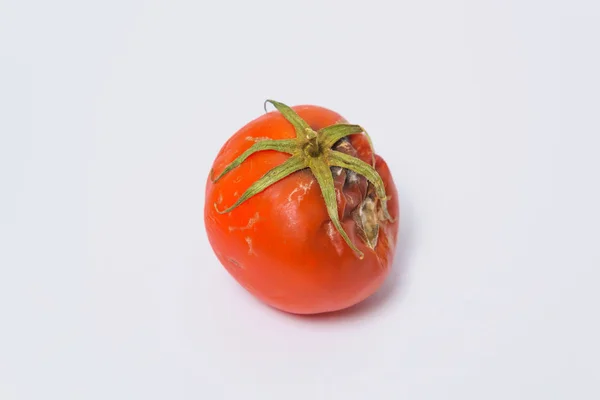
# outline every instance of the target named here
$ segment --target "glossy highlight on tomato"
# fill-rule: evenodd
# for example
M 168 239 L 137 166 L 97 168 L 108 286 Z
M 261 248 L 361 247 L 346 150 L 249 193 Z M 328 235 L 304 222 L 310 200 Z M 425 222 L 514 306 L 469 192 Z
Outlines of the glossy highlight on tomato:
M 289 106 L 269 99 L 276 110 L 260 116 L 243 127 L 230 137 L 216 156 L 206 184 L 204 214 L 206 231 L 211 245 L 218 259 L 235 280 L 253 295 L 268 305 L 287 312 L 299 314 L 313 314 L 340 310 L 361 302 L 379 289 L 391 269 L 397 241 L 399 222 L 398 194 L 388 166 L 382 158 L 373 152 L 371 140 L 362 126 L 349 124 L 339 113 L 314 105 Z

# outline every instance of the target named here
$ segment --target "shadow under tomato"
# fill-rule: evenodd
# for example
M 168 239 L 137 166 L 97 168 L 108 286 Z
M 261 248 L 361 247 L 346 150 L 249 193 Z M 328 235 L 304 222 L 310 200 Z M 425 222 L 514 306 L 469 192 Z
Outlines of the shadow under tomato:
M 309 315 L 303 315 L 287 314 L 294 318 L 311 322 L 333 321 L 336 320 L 342 321 L 347 320 L 362 319 L 380 312 L 384 310 L 386 306 L 398 301 L 403 293 L 403 287 L 407 282 L 410 260 L 414 246 L 414 228 L 412 207 L 405 197 L 401 204 L 399 235 L 396 253 L 391 271 L 383 285 L 377 292 L 362 302 L 343 310 L 319 314 Z

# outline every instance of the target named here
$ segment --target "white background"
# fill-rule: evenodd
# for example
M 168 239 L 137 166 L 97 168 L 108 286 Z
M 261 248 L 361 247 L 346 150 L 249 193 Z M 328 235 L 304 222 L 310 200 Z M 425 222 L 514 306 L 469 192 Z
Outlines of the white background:
M 600 4 L 595 1 L 116 1 L 0 1 L 0 399 L 105 399 L 600 399 L 599 291 L 600 279 L 600 78 Z M 256 301 L 231 279 L 212 253 L 203 228 L 204 185 L 210 164 L 226 138 L 261 113 L 266 97 L 293 105 L 310 103 L 329 107 L 369 129 L 377 150 L 390 164 L 401 195 L 401 236 L 393 273 L 382 290 L 368 301 L 345 313 L 315 318 L 301 318 L 277 312 Z

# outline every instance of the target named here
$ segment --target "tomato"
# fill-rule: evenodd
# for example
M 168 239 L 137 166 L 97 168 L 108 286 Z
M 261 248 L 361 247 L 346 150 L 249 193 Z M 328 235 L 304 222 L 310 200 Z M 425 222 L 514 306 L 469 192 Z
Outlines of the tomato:
M 350 124 L 340 115 L 332 110 L 312 105 L 290 107 L 278 102 L 270 101 L 277 109 L 253 120 L 230 137 L 216 157 L 206 184 L 204 215 L 208 239 L 218 259 L 235 280 L 254 296 L 270 306 L 290 313 L 313 314 L 340 310 L 361 302 L 380 288 L 392 266 L 398 236 L 399 208 L 397 191 L 388 166 L 382 158 L 373 152 L 370 139 L 362 127 Z

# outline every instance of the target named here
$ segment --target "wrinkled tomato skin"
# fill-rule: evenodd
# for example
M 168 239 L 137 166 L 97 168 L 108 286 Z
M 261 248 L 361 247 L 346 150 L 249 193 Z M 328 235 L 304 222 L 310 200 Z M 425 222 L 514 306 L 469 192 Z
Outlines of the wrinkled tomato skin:
M 370 296 L 382 285 L 392 266 L 398 234 L 399 214 L 398 194 L 388 166 L 381 157 L 376 156 L 376 169 L 382 178 L 389 198 L 388 209 L 395 221 L 380 223 L 378 242 L 374 249 L 369 248 L 358 235 L 354 220 L 340 210 L 342 224 L 351 239 L 364 254 L 364 259 L 359 259 L 334 228 L 328 216 L 319 186 L 309 170 L 302 170 L 287 177 L 251 198 L 229 213 L 219 214 L 215 208 L 225 209 L 234 203 L 248 187 L 268 171 L 286 160 L 290 156 L 274 151 L 262 151 L 254 154 L 238 167 L 213 184 L 209 176 L 206 186 L 205 201 L 205 226 L 210 243 L 218 259 L 231 275 L 248 291 L 263 302 L 278 309 L 295 314 L 313 314 L 340 310 L 358 303 Z M 293 126 L 278 112 L 271 112 L 261 116 L 240 129 L 225 143 L 212 164 L 215 176 L 257 140 L 263 138 L 280 139 L 296 137 Z M 346 122 L 340 115 L 330 110 L 315 106 L 295 106 L 294 110 L 315 130 L 340 122 Z M 371 151 L 363 135 L 353 135 L 350 140 L 362 161 L 371 162 Z M 344 201 L 338 190 L 338 209 Z

